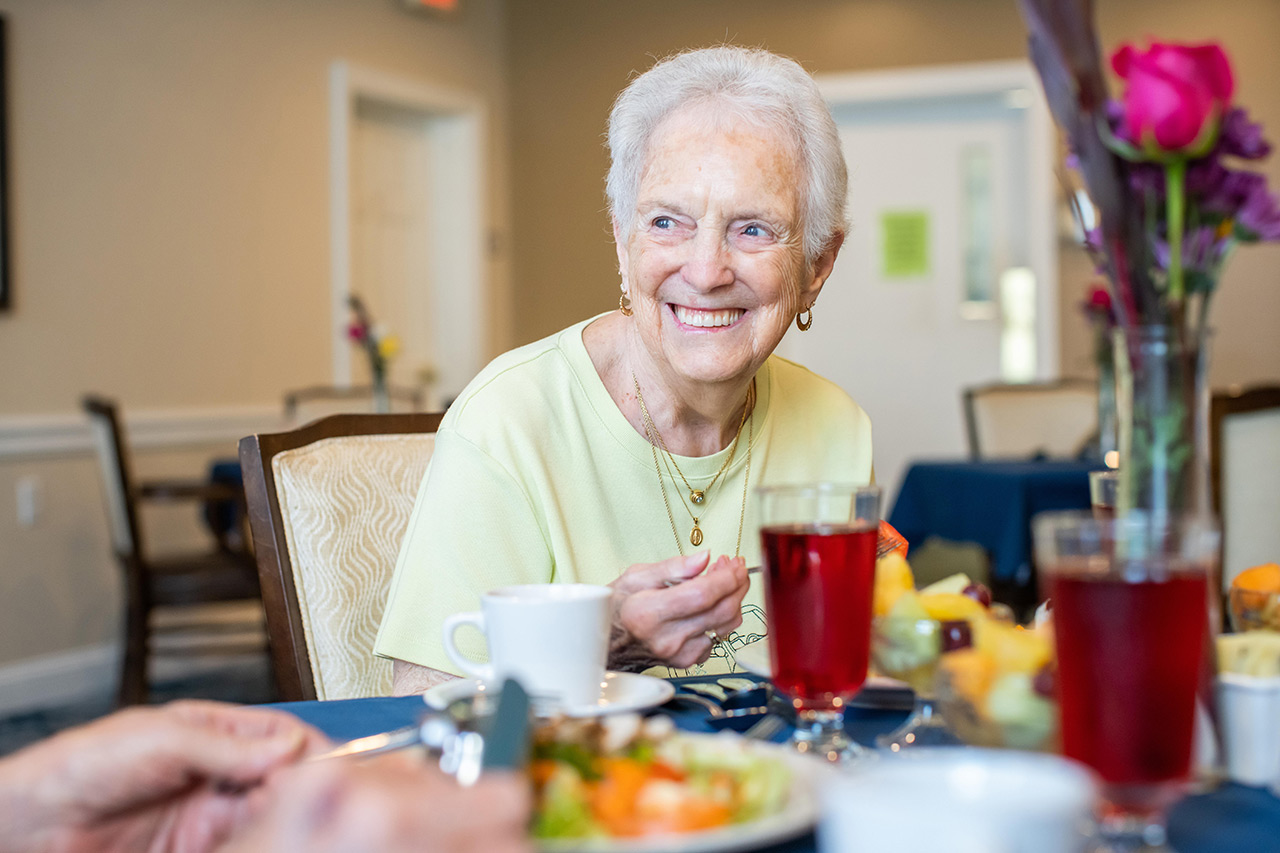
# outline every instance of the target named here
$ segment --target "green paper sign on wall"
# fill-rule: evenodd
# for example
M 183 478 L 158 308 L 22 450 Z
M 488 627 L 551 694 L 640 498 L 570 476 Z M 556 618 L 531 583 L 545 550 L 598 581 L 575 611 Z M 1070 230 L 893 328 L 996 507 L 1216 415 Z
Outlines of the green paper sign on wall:
M 912 211 L 885 211 L 880 214 L 882 275 L 886 279 L 918 278 L 928 275 L 930 268 L 929 245 L 929 215 L 926 210 Z

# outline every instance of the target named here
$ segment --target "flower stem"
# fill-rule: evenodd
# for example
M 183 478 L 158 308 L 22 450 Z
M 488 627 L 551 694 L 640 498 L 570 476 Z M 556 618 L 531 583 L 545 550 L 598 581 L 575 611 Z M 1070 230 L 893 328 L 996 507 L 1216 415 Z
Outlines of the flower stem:
M 1185 227 L 1185 180 L 1187 163 L 1185 159 L 1178 158 L 1169 163 L 1165 168 L 1166 184 L 1166 207 L 1169 251 L 1168 288 L 1168 295 L 1173 313 L 1177 312 L 1184 294 L 1182 243 Z

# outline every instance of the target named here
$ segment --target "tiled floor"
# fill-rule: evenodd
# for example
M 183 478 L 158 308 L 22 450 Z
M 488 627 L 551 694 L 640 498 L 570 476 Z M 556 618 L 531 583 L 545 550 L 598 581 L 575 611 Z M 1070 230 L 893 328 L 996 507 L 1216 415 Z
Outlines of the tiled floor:
M 161 682 L 154 685 L 152 701 L 157 703 L 182 698 L 204 698 L 251 704 L 274 701 L 274 694 L 269 667 L 264 656 L 260 659 L 253 658 L 193 677 Z M 110 712 L 114 707 L 114 695 L 101 695 L 75 704 L 41 709 L 0 718 L 0 755 L 4 755 L 63 729 L 89 721 Z

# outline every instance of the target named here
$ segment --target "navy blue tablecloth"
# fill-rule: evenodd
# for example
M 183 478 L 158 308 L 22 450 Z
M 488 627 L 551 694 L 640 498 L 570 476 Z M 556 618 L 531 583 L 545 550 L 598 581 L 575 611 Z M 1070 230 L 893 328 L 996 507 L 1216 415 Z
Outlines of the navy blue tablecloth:
M 1177 853 L 1280 853 L 1280 801 L 1265 790 L 1230 784 L 1212 792 L 1183 799 L 1172 811 L 1169 822 L 1169 841 Z M 396 697 L 317 702 L 286 703 L 277 705 L 315 726 L 334 739 L 345 740 L 413 725 L 425 709 L 420 697 Z M 905 711 L 853 707 L 847 710 L 848 733 L 861 743 L 870 745 L 876 735 L 891 730 L 904 720 Z M 676 701 L 662 708 L 684 730 L 711 731 L 705 712 Z M 758 849 L 755 853 L 816 853 L 816 839 L 810 834 L 789 842 Z M 677 684 L 713 679 L 674 679 Z M 777 739 L 786 739 L 785 731 Z
M 933 536 L 956 542 L 973 542 L 983 547 L 992 557 L 992 579 L 1025 586 L 1031 583 L 1031 548 L 1030 519 L 1037 513 L 1050 510 L 1089 509 L 1088 472 L 1099 467 L 1095 462 L 1047 460 L 962 462 L 930 461 L 915 463 L 909 468 L 888 520 L 915 548 Z

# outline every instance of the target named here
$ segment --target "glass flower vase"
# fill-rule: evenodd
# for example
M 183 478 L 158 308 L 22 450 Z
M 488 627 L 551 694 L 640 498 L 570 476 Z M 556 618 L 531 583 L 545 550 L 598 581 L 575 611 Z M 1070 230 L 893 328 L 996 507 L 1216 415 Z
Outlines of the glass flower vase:
M 373 394 L 373 412 L 379 414 L 386 414 L 391 413 L 391 401 L 385 375 L 379 373 L 375 373 L 372 386 Z
M 1118 328 L 1114 334 L 1120 472 L 1117 511 L 1120 515 L 1135 510 L 1157 513 L 1204 511 L 1208 509 L 1208 435 L 1207 346 L 1202 338 L 1171 325 Z

